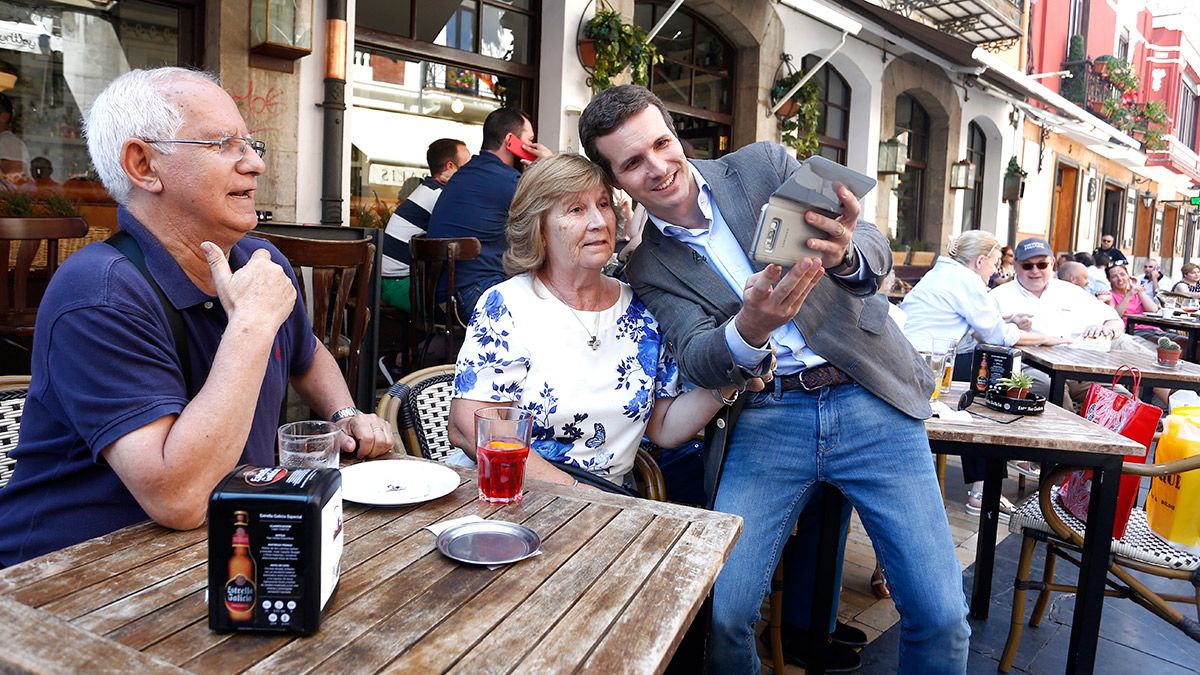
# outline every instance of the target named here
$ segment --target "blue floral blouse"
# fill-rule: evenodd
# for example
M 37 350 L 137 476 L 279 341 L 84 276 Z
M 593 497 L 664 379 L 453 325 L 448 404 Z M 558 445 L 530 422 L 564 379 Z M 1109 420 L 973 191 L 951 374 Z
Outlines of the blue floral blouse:
M 513 402 L 534 415 L 532 448 L 547 460 L 575 465 L 618 482 L 632 468 L 636 452 L 650 417 L 654 398 L 674 397 L 681 393 L 678 367 L 668 354 L 656 321 L 628 285 L 622 284 L 619 300 L 610 308 L 597 312 L 573 311 L 558 299 L 540 282 L 527 273 L 512 278 L 488 290 L 472 315 L 456 365 L 454 398 L 493 402 Z M 588 344 L 593 334 L 600 340 L 595 351 Z

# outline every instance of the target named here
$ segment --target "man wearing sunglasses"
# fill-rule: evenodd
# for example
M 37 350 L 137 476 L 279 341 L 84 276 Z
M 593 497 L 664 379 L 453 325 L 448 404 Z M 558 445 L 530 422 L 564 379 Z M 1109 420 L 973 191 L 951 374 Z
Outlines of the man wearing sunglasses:
M 1053 265 L 1053 251 L 1045 240 L 1038 238 L 1028 238 L 1018 243 L 1015 250 L 1015 282 L 995 288 L 991 292 L 1004 315 L 1028 314 L 1031 332 L 1069 339 L 1094 338 L 1107 338 L 1112 340 L 1114 349 L 1137 349 L 1130 341 L 1124 339 L 1124 324 L 1114 309 L 1079 286 L 1057 278 Z M 1050 382 L 1043 372 L 1027 367 L 1026 372 L 1035 377 L 1034 391 L 1047 396 Z
M 11 565 L 149 518 L 169 528 L 190 529 L 204 524 L 209 495 L 217 483 L 237 465 L 275 466 L 275 432 L 290 383 L 313 412 L 343 427 L 342 449 L 366 457 L 390 451 L 394 439 L 386 421 L 357 411 L 337 363 L 315 336 L 286 257 L 265 241 L 244 236 L 257 225 L 254 198 L 267 146 L 251 137 L 235 103 L 210 74 L 178 68 L 132 71 L 117 78 L 96 97 L 85 120 L 89 152 L 102 181 L 119 206 L 120 238 L 90 245 L 69 257 L 54 275 L 38 310 L 31 357 L 32 379 L 24 409 L 14 475 L 0 495 L 0 566 Z
M 1101 238 L 1100 245 L 1093 254 L 1094 257 L 1103 254 L 1113 263 L 1117 262 L 1128 263 L 1127 257 L 1119 250 L 1115 246 L 1115 239 L 1113 235 L 1109 234 L 1104 234 Z

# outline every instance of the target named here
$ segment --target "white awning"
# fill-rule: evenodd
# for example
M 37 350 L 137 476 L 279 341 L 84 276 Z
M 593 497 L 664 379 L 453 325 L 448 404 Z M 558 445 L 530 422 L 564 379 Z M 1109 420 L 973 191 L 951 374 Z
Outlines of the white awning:
M 350 108 L 349 124 L 351 141 L 368 159 L 370 163 L 406 167 L 417 167 L 427 174 L 426 151 L 430 143 L 441 138 L 453 138 L 463 141 L 473 154 L 478 152 L 482 141 L 482 129 L 480 125 L 459 123 L 448 119 L 422 116 L 359 106 L 355 105 Z

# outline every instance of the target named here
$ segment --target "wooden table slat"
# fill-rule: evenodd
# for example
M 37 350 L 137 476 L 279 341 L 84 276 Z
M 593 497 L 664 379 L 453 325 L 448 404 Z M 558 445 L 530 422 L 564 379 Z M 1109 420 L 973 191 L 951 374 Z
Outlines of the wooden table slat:
M 708 585 L 707 578 L 718 573 L 731 552 L 736 535 L 741 532 L 742 522 L 693 523 L 668 554 L 657 574 L 644 586 L 606 634 L 602 636 L 592 654 L 583 664 L 583 670 L 598 672 L 617 672 L 627 667 L 639 672 L 661 671 L 665 664 L 656 665 L 648 656 L 663 651 L 673 653 L 704 600 L 704 595 L 695 592 Z M 684 614 L 675 609 L 668 610 L 661 599 L 668 597 L 692 597 L 696 599 Z M 708 552 L 725 545 L 720 560 L 711 558 Z
M 607 573 L 612 564 L 653 520 L 650 514 L 624 511 L 601 534 L 588 541 L 578 554 L 567 561 L 537 588 L 523 598 L 502 621 L 471 646 L 470 650 L 451 668 L 449 672 L 470 673 L 509 672 L 532 646 L 536 644 L 600 577 Z M 646 551 L 646 556 L 657 557 L 654 551 Z M 560 634 L 562 639 L 571 640 L 572 636 Z
M 262 659 L 252 670 L 256 672 L 306 672 L 312 669 L 330 672 L 344 672 L 346 667 L 331 668 L 323 658 L 314 658 L 314 653 L 343 659 L 351 670 L 378 669 L 399 651 L 403 643 L 419 638 L 421 634 L 409 635 L 414 630 L 428 630 L 429 625 L 437 623 L 439 614 L 467 601 L 506 569 L 464 568 L 436 552 L 434 535 L 426 531 L 415 535 L 423 540 L 427 555 L 415 564 L 393 570 L 395 575 L 365 593 L 343 608 L 327 617 L 318 633 L 304 640 L 298 640 Z M 584 505 L 553 498 L 550 504 L 534 509 L 528 506 L 504 511 L 505 520 L 522 523 L 547 536 L 549 541 L 582 510 Z M 603 514 L 594 526 L 599 529 L 612 518 L 612 512 Z M 388 654 L 375 657 L 373 667 L 370 651 L 384 649 Z M 450 590 L 436 597 L 438 588 Z M 348 652 L 356 652 L 353 657 L 342 656 Z M 420 597 L 423 602 L 411 602 Z
M 671 519 L 655 518 L 622 552 L 611 564 L 607 573 L 588 589 L 543 635 L 541 640 L 528 646 L 529 651 L 516 668 L 524 672 L 562 672 L 581 662 L 646 585 L 653 572 L 661 565 L 670 548 L 686 531 L 687 523 Z M 566 644 L 555 638 L 560 635 L 572 636 Z
M 1164 378 L 1187 384 L 1200 384 L 1200 365 L 1181 360 L 1178 368 L 1167 368 L 1157 365 L 1156 356 L 1153 352 L 1118 351 L 1100 352 L 1059 345 L 1051 347 L 1043 346 L 1021 348 L 1027 361 L 1070 373 L 1097 375 L 1109 375 L 1122 365 L 1131 365 L 1141 370 L 1144 377 Z
M 151 675 L 182 672 L 168 663 L 98 636 L 46 612 L 26 606 L 10 598 L 0 597 L 0 626 L 4 626 L 4 643 L 0 650 L 0 672 L 62 672 L 121 673 L 136 672 L 140 675 Z

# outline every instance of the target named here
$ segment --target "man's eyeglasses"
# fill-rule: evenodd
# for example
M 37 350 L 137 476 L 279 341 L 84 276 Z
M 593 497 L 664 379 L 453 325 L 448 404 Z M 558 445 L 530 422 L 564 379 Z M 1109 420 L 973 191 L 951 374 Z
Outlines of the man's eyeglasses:
M 1023 416 L 1019 415 L 1007 420 L 1002 420 L 970 410 L 970 406 L 974 403 L 976 395 L 973 390 L 969 390 L 961 395 L 957 404 L 957 410 L 968 412 L 969 414 L 979 418 L 995 422 L 1001 424 L 1010 424 L 1020 420 Z
M 1043 270 L 1047 269 L 1051 264 L 1047 261 L 1043 261 L 1039 262 L 1022 262 L 1021 266 L 1023 270 L 1028 271 L 1032 270 L 1036 267 L 1038 269 Z
M 174 144 L 199 145 L 217 148 L 220 156 L 227 159 L 237 161 L 244 157 L 247 148 L 252 148 L 260 158 L 264 157 L 267 148 L 265 142 L 242 137 L 226 137 L 216 140 L 197 140 L 163 139 L 154 140 L 146 139 L 146 143 L 157 144 L 161 143 Z

